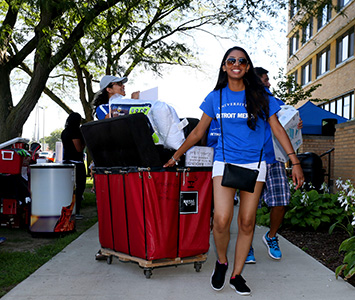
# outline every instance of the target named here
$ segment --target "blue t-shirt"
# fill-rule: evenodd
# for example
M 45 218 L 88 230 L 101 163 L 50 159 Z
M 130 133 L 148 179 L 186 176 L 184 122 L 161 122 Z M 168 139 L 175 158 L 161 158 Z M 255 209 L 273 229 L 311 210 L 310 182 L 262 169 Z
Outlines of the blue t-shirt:
M 104 119 L 109 112 L 109 104 L 101 104 L 103 105 L 99 105 L 96 109 L 96 115 L 98 119 L 99 120 Z
M 215 148 L 217 145 L 218 139 L 221 133 L 220 128 L 220 126 L 217 120 L 216 119 L 212 119 L 207 136 L 206 146 Z
M 277 163 L 278 162 L 275 157 L 274 149 L 273 144 L 271 127 L 270 126 L 268 122 L 266 126 L 265 137 L 264 150 L 266 163 L 269 164 Z M 283 101 L 277 98 L 271 97 L 275 99 L 280 106 L 285 105 Z
M 256 126 L 255 130 L 250 129 L 247 124 L 248 114 L 246 109 L 245 96 L 245 91 L 233 92 L 228 86 L 222 89 L 222 115 L 223 121 L 222 125 L 224 144 L 225 161 L 229 163 L 238 163 L 242 164 L 258 162 L 260 157 L 260 152 L 263 147 L 265 136 L 266 125 L 267 121 L 259 117 Z M 212 118 L 216 118 L 220 125 L 220 90 L 215 90 L 208 94 L 200 107 L 202 111 Z M 280 108 L 274 97 L 269 96 L 269 116 L 275 114 Z M 215 152 L 215 161 L 223 161 L 222 140 L 220 135 Z

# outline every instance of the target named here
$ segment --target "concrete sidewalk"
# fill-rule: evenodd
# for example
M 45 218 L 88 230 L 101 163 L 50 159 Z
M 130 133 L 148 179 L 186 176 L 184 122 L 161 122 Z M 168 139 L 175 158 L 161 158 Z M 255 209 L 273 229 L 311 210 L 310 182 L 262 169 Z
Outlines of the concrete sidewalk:
M 205 299 L 232 299 L 245 297 L 237 294 L 227 284 L 221 292 L 215 292 L 210 286 L 210 278 L 216 259 L 212 235 L 211 236 L 211 247 L 207 259 L 199 273 L 195 272 L 193 264 L 183 264 L 173 267 L 154 268 L 151 279 L 146 279 L 141 268 L 136 263 L 128 262 L 124 263 L 115 258 L 110 266 L 104 261 L 97 261 L 93 258 L 100 247 L 98 240 L 98 225 L 96 224 L 47 263 L 3 297 L 2 300 L 28 300 L 32 299 L 41 300 L 80 300 L 135 299 L 140 300 L 147 299 L 164 300 L 187 299 L 192 300 Z M 275 261 L 269 258 L 265 246 L 262 241 L 262 236 L 268 229 L 261 227 L 256 227 L 253 245 L 257 262 L 255 265 L 246 265 L 242 274 L 252 291 L 251 297 L 256 300 L 281 300 L 305 299 L 316 300 L 353 299 L 355 295 L 355 288 L 341 279 L 336 280 L 335 274 L 307 254 L 280 236 L 280 245 L 283 255 L 282 261 Z M 234 221 L 228 258 L 232 263 L 236 236 L 236 225 Z M 229 278 L 231 267 L 227 272 Z

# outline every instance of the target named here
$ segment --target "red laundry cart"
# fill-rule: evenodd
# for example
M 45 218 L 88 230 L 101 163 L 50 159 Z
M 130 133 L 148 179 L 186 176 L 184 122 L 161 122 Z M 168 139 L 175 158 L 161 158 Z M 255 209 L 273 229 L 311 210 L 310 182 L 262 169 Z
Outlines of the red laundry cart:
M 97 202 L 99 229 L 99 239 L 102 247 L 101 253 L 108 256 L 108 263 L 112 263 L 112 257 L 116 256 L 121 260 L 138 262 L 140 266 L 144 268 L 144 274 L 149 278 L 154 267 L 177 265 L 181 263 L 194 263 L 196 271 L 200 270 L 202 262 L 206 260 L 209 247 L 212 189 L 211 168 L 194 167 L 166 168 L 114 167 L 110 168 L 95 168 L 95 185 Z

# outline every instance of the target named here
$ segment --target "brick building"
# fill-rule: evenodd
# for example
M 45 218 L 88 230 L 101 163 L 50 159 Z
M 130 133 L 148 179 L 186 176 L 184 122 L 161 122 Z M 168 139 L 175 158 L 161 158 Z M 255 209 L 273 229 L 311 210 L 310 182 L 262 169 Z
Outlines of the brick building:
M 349 119 L 355 119 L 355 102 L 354 98 L 355 82 L 355 62 L 354 51 L 355 41 L 354 37 L 355 23 L 355 0 L 332 0 L 332 6 L 324 5 L 319 8 L 322 13 L 317 17 L 307 15 L 301 10 L 297 8 L 297 0 L 291 0 L 287 37 L 289 42 L 287 68 L 287 75 L 293 75 L 297 83 L 306 88 L 316 84 L 322 85 L 313 93 L 312 97 L 330 100 L 316 104 L 326 110 Z M 320 155 L 335 147 L 331 155 L 331 167 L 329 171 L 331 182 L 340 177 L 344 179 L 351 179 L 355 184 L 355 121 L 336 125 L 335 136 L 303 135 L 303 144 L 299 152 L 313 152 Z M 322 159 L 324 168 L 328 173 L 328 163 L 329 155 L 323 155 Z M 305 103 L 298 103 L 297 107 L 301 106 Z
M 355 105 L 354 100 L 355 78 L 354 36 L 355 20 L 355 0 L 333 0 L 333 5 L 337 6 L 337 9 L 327 6 L 321 7 L 323 13 L 318 17 L 310 17 L 303 14 L 301 10 L 297 10 L 297 6 L 291 4 L 297 0 L 291 0 L 288 28 L 288 38 L 289 42 L 287 68 L 287 74 L 295 77 L 297 83 L 305 87 L 316 84 L 323 84 L 313 93 L 313 97 L 331 100 L 328 102 L 320 104 L 321 107 L 346 118 L 351 119 L 355 117 Z M 302 20 L 302 26 L 296 22 Z M 299 103 L 300 107 L 304 103 Z
M 336 149 L 334 155 L 334 178 L 336 179 L 340 177 L 344 180 L 349 179 L 355 184 L 355 120 L 353 120 L 348 122 L 336 125 L 334 148 Z

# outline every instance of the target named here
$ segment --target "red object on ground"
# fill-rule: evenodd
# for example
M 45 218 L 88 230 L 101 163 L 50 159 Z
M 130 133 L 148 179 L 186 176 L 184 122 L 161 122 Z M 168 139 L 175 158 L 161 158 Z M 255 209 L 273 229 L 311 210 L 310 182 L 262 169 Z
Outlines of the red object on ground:
M 14 175 L 17 174 L 21 174 L 21 170 L 23 163 L 24 157 L 19 155 L 14 151 L 10 149 L 0 149 L 0 173 L 6 174 L 10 174 Z
M 16 215 L 17 211 L 17 200 L 15 199 L 3 199 L 3 214 L 12 215 Z
M 165 258 L 188 257 L 206 253 L 209 248 L 212 191 L 211 168 L 202 168 L 158 169 L 153 171 L 143 170 L 136 168 L 95 168 L 95 186 L 97 202 L 99 229 L 99 239 L 102 247 L 148 260 L 155 260 Z

